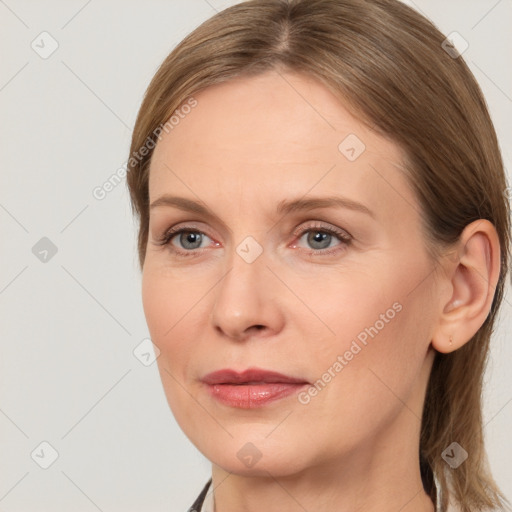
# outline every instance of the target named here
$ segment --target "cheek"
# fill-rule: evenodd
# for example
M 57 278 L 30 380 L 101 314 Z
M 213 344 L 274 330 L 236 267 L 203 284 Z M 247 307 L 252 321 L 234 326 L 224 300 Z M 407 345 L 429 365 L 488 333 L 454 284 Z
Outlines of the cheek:
M 368 414 L 368 419 L 375 419 L 377 410 L 382 416 L 394 406 L 403 407 L 401 400 L 406 401 L 422 369 L 430 341 L 431 328 L 433 320 L 428 290 L 420 286 L 411 293 L 411 281 L 407 282 L 394 271 L 366 280 L 359 276 L 348 286 L 338 284 L 327 301 L 316 295 L 309 295 L 311 307 L 334 333 L 330 338 L 324 337 L 322 342 L 313 349 L 304 347 L 309 355 L 319 398 L 312 398 L 320 408 L 322 402 L 327 407 L 342 408 L 356 417 Z M 422 275 L 419 271 L 414 275 Z
M 198 300 L 196 297 L 201 290 L 194 291 L 194 282 L 190 280 L 184 280 L 155 265 L 150 264 L 144 267 L 142 278 L 142 299 L 144 312 L 148 326 L 152 334 L 161 340 L 170 340 L 181 322 L 187 322 L 187 314 Z
M 347 272 L 338 279 L 328 279 L 322 287 L 316 286 L 295 287 L 303 297 L 307 297 L 307 306 L 315 314 L 316 319 L 309 315 L 296 315 L 294 321 L 301 325 L 300 331 L 311 333 L 312 325 L 318 325 L 323 334 L 322 342 L 312 345 L 310 340 L 309 346 L 303 347 L 327 370 L 329 361 L 334 362 L 337 356 L 347 354 L 347 358 L 350 362 L 364 359 L 363 355 L 371 345 L 383 344 L 385 339 L 400 321 L 403 309 L 401 291 L 388 275 L 386 283 L 384 276 L 371 275 L 353 272 Z M 316 365 L 316 371 L 321 369 Z
M 186 315 L 185 307 L 189 302 L 184 298 L 182 290 L 172 285 L 172 281 L 161 274 L 145 267 L 142 279 L 142 302 L 147 325 L 152 341 L 160 349 L 160 355 L 157 360 L 158 364 L 174 374 L 183 356 L 180 346 L 178 333 L 183 322 L 179 320 Z M 165 383 L 168 379 L 169 375 L 162 374 Z
M 160 351 L 157 364 L 164 392 L 169 406 L 177 422 L 183 430 L 190 429 L 187 419 L 196 412 L 189 394 L 184 390 L 183 385 L 187 380 L 187 370 L 190 366 L 190 361 L 193 356 L 190 340 L 187 336 L 186 328 L 194 312 L 189 310 L 196 301 L 188 300 L 184 295 L 184 291 L 179 286 L 175 286 L 175 281 L 158 271 L 152 271 L 149 266 L 144 269 L 142 280 L 142 300 L 145 317 L 152 341 Z
M 161 338 L 169 327 L 172 320 L 168 306 L 169 297 L 173 296 L 165 292 L 165 288 L 162 283 L 153 272 L 145 267 L 142 278 L 142 298 L 143 308 L 147 324 L 152 338 L 155 343 Z M 161 350 L 165 347 L 158 345 Z
M 183 383 L 194 376 L 191 373 L 195 367 L 191 363 L 197 356 L 197 341 L 205 328 L 204 323 L 208 317 L 208 303 L 204 296 L 205 292 L 204 287 L 192 280 L 169 275 L 166 271 L 154 270 L 148 266 L 144 271 L 142 279 L 142 302 L 147 325 L 153 342 L 160 349 L 160 355 L 157 360 L 164 382 L 168 385 L 173 386 L 172 378 L 161 371 L 165 369 Z

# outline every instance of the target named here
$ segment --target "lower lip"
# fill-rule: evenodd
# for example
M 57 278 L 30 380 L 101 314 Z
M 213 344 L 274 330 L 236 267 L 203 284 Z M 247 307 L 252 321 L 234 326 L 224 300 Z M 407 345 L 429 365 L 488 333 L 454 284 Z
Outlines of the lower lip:
M 230 384 L 218 384 L 208 385 L 209 392 L 215 399 L 228 406 L 246 409 L 258 408 L 275 401 L 290 396 L 309 384 L 302 383 L 298 384 L 286 383 L 262 383 L 260 384 L 244 384 L 240 385 Z

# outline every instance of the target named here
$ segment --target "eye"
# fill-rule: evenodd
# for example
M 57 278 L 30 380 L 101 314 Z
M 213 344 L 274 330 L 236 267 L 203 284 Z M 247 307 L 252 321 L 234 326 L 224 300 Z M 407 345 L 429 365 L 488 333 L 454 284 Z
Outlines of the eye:
M 307 253 L 310 255 L 327 255 L 342 250 L 349 245 L 352 239 L 350 235 L 346 232 L 337 228 L 320 224 L 316 224 L 305 228 L 303 227 L 294 234 L 301 239 L 305 237 L 305 240 L 312 250 Z M 332 249 L 331 242 L 336 241 L 336 240 L 341 243 L 335 245 Z
M 203 242 L 210 237 L 201 231 L 186 226 L 179 228 L 171 228 L 165 232 L 157 241 L 156 244 L 164 246 L 169 245 L 172 251 L 181 256 L 192 256 L 197 255 L 197 250 L 203 248 L 204 248 Z M 176 238 L 177 246 L 174 242 Z

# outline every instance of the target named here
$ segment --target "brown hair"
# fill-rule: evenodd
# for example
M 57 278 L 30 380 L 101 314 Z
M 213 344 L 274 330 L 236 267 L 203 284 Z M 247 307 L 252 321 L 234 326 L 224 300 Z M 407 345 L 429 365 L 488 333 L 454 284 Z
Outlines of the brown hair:
M 480 89 L 462 57 L 450 54 L 441 47 L 445 37 L 431 22 L 397 0 L 252 0 L 235 5 L 213 16 L 184 39 L 164 61 L 147 89 L 133 132 L 127 178 L 134 213 L 140 220 L 138 239 L 139 264 L 143 268 L 148 237 L 149 215 L 148 179 L 151 156 L 164 124 L 188 97 L 213 84 L 224 82 L 239 75 L 250 76 L 270 70 L 290 70 L 305 73 L 318 79 L 350 107 L 362 121 L 401 147 L 406 157 L 407 176 L 421 206 L 427 245 L 432 255 L 439 255 L 457 241 L 465 226 L 477 219 L 487 219 L 496 227 L 500 242 L 501 270 L 490 312 L 482 326 L 470 341 L 454 352 L 436 354 L 426 393 L 419 446 L 422 478 L 435 503 L 436 495 L 433 476 L 438 480 L 442 512 L 446 510 L 450 494 L 463 512 L 499 509 L 508 502 L 491 476 L 484 447 L 481 400 L 483 379 L 494 322 L 502 299 L 508 270 L 510 246 L 510 213 L 505 175 L 495 132 Z M 440 455 L 455 440 L 470 454 L 465 462 L 452 471 Z M 150 148 L 142 157 L 138 156 L 144 146 Z

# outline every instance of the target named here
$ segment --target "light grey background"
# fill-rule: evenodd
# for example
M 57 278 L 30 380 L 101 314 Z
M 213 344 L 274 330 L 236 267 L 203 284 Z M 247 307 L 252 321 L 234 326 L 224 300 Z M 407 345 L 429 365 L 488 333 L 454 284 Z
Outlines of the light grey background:
M 0 274 L 0 511 L 186 511 L 210 475 L 210 467 L 177 426 L 167 405 L 155 364 L 144 366 L 132 352 L 148 334 L 140 298 L 140 275 L 137 265 L 135 229 L 124 180 L 100 201 L 93 196 L 93 190 L 114 175 L 127 159 L 131 131 L 144 91 L 161 61 L 186 34 L 214 13 L 237 1 L 189 0 L 143 1 L 99 0 L 46 1 L 0 0 L 0 44 L 3 49 L 0 70 L 1 145 L 0 202 L 1 247 Z M 511 162 L 512 128 L 512 4 L 510 0 L 417 0 L 408 2 L 433 20 L 445 34 L 457 30 L 470 45 L 464 55 L 483 90 L 496 126 L 507 168 Z M 510 429 L 512 425 L 511 347 L 510 336 L 512 302 L 509 292 L 493 342 L 485 396 L 485 431 L 492 470 L 503 491 L 512 500 Z M 57 253 L 43 262 L 31 250 L 45 236 L 57 247 Z M 51 49 L 52 40 L 39 35 L 46 30 L 58 44 L 57 50 L 45 60 L 30 46 L 34 40 L 40 52 Z M 40 467 L 52 457 L 46 440 L 60 455 L 47 470 Z

